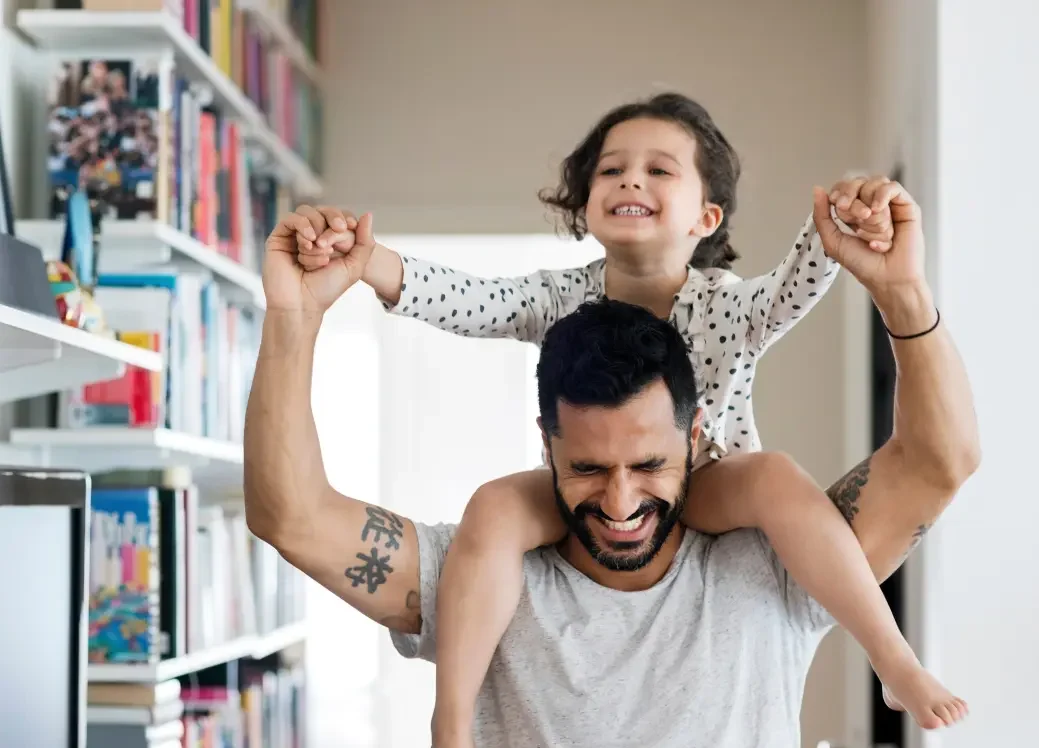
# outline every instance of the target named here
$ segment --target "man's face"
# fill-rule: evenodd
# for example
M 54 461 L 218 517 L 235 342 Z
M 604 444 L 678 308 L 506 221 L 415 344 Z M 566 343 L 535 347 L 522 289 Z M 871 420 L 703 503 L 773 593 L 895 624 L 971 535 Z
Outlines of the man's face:
M 654 558 L 676 524 L 684 506 L 699 425 L 695 425 L 691 435 L 675 427 L 673 402 L 664 383 L 657 381 L 621 407 L 579 407 L 559 403 L 560 436 L 546 439 L 555 478 L 557 504 L 566 523 L 594 560 L 606 568 L 618 571 L 632 571 L 642 568 Z

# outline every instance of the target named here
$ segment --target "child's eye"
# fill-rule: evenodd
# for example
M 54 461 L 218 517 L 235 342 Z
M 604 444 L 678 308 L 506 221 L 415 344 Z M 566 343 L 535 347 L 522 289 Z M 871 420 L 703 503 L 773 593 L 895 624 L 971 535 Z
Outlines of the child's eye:
M 650 174 L 654 176 L 666 176 L 670 174 L 670 173 L 663 169 L 659 168 L 650 168 Z
M 606 176 L 613 176 L 621 174 L 621 169 L 617 167 L 610 167 L 605 169 L 601 170 L 600 174 Z

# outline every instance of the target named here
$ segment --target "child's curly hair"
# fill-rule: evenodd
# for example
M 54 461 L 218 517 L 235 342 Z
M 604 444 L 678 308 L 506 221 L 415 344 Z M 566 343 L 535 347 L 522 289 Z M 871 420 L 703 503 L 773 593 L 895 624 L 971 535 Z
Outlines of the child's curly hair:
M 610 130 L 619 123 L 638 118 L 649 118 L 677 123 L 689 131 L 697 141 L 696 165 L 704 184 L 705 200 L 721 207 L 723 218 L 716 232 L 698 242 L 690 263 L 698 269 L 713 268 L 729 269 L 739 255 L 730 244 L 729 235 L 730 219 L 736 208 L 736 185 L 740 175 L 740 164 L 737 154 L 704 108 L 692 99 L 677 93 L 662 93 L 648 99 L 620 106 L 606 114 L 562 164 L 560 185 L 553 190 L 542 190 L 539 196 L 542 202 L 560 212 L 567 232 L 579 240 L 587 234 L 586 209 L 593 177 L 604 142 Z

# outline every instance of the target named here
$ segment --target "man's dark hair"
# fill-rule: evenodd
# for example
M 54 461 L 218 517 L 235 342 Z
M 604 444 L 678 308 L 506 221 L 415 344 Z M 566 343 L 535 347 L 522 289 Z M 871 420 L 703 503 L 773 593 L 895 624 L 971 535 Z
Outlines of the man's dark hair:
M 703 106 L 682 94 L 669 92 L 620 106 L 607 113 L 562 163 L 560 184 L 554 189 L 540 191 L 541 202 L 560 212 L 567 232 L 579 241 L 587 234 L 586 209 L 592 182 L 606 137 L 614 126 L 633 119 L 645 118 L 676 123 L 692 135 L 697 141 L 696 165 L 701 177 L 706 200 L 722 208 L 722 220 L 716 231 L 699 242 L 690 261 L 693 267 L 730 269 L 739 255 L 730 243 L 730 219 L 737 207 L 736 188 L 741 172 L 740 161 L 734 149 Z
M 603 300 L 584 303 L 573 313 L 562 318 L 549 329 L 544 338 L 537 367 L 538 398 L 542 426 L 551 436 L 559 436 L 558 403 L 565 402 L 574 406 L 621 406 L 658 379 L 664 382 L 673 400 L 676 426 L 689 433 L 694 421 L 698 398 L 693 368 L 684 341 L 676 329 L 644 308 L 618 301 Z

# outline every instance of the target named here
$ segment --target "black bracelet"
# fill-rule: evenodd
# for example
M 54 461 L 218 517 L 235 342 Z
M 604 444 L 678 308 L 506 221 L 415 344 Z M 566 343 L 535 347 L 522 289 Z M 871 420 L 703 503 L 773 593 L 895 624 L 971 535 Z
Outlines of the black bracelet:
M 936 320 L 932 326 L 924 331 L 907 335 L 899 335 L 895 334 L 882 322 L 884 324 L 886 332 L 891 338 L 899 340 L 906 340 L 918 338 L 926 335 L 934 331 L 938 326 L 941 320 L 940 311 L 936 307 L 935 311 L 937 316 Z

